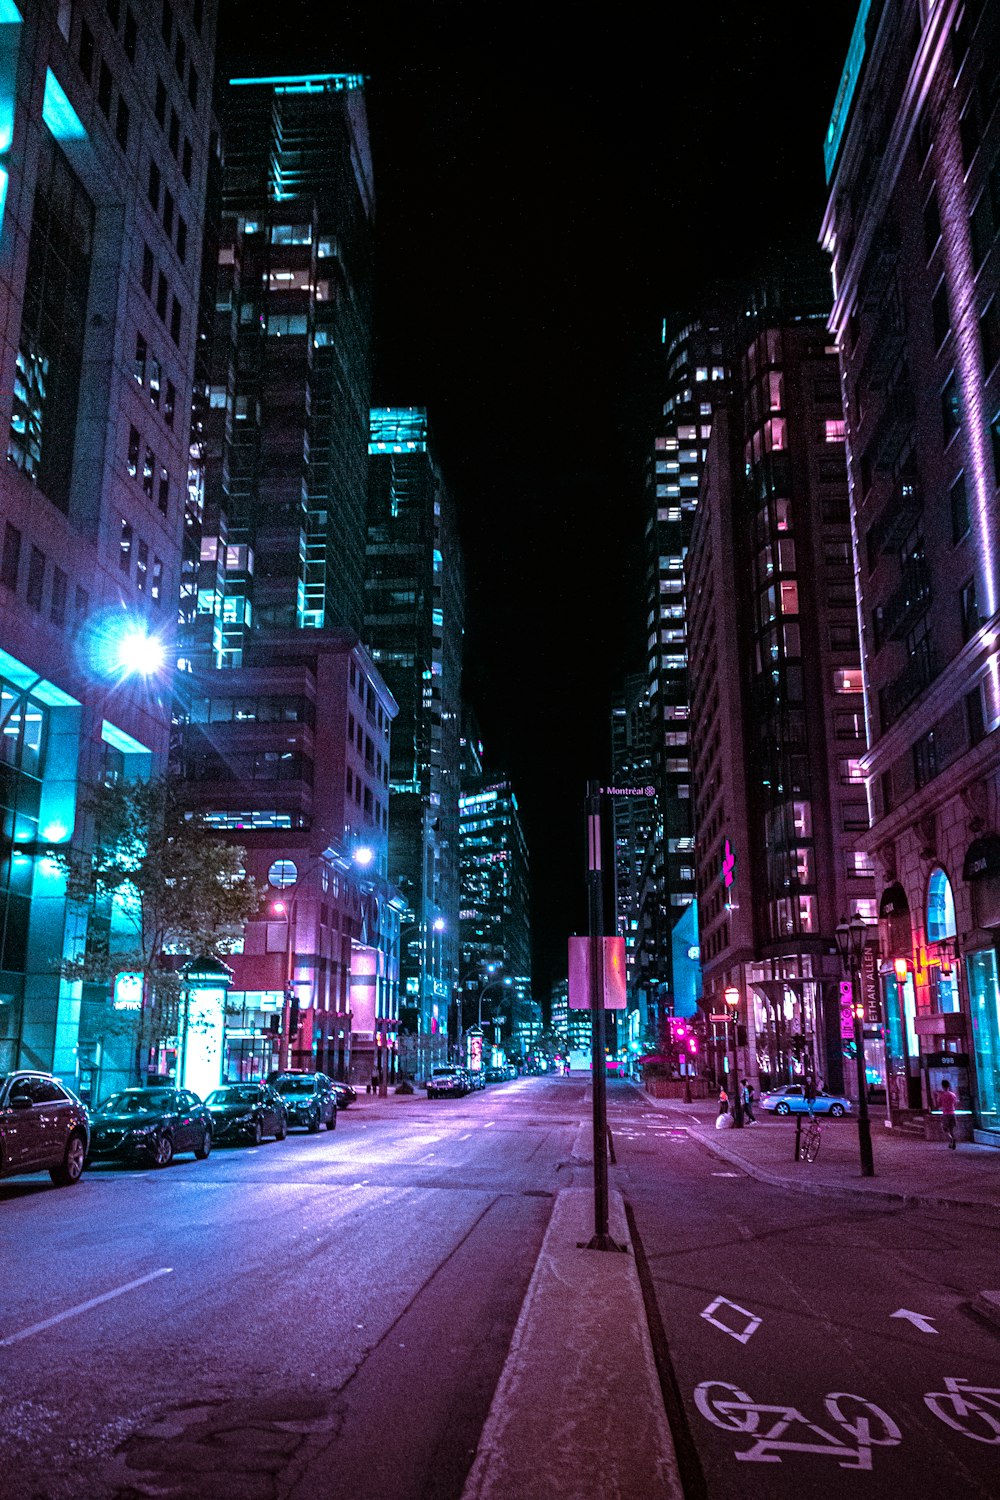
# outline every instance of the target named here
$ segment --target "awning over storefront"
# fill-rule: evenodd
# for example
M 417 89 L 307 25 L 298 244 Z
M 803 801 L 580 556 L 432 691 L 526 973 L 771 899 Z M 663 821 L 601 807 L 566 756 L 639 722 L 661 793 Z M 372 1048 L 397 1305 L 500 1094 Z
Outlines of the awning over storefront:
M 898 881 L 889 886 L 883 891 L 879 904 L 879 917 L 884 918 L 892 918 L 909 914 L 909 905 L 905 890 Z
M 981 836 L 972 842 L 967 851 L 963 867 L 963 878 L 967 881 L 975 881 L 1000 876 L 1000 835 L 990 833 Z

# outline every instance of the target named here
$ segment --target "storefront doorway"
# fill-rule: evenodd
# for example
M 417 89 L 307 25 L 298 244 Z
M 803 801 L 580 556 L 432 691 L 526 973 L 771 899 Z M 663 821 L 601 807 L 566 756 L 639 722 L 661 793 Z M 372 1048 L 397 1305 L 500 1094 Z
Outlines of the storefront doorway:
M 988 948 L 967 954 L 966 958 L 979 1124 L 984 1129 L 1000 1131 L 1000 990 L 996 949 Z

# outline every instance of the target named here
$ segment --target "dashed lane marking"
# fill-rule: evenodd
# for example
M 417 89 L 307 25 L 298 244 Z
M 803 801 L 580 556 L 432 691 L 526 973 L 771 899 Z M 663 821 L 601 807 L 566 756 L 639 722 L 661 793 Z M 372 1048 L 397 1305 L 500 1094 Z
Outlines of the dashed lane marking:
M 8 1347 L 73 1317 L 81 1314 L 161 1277 L 172 1273 L 173 1268 L 160 1268 L 143 1276 L 19 1331 L 0 1340 L 0 1347 Z

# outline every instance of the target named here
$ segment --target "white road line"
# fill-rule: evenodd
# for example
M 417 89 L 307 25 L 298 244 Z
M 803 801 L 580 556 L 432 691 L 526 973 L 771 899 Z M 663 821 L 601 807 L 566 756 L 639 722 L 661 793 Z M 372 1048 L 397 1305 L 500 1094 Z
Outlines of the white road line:
M 162 1268 L 60 1313 L 0 1340 L 0 1347 L 7 1347 L 47 1329 L 63 1321 L 83 1313 L 167 1274 L 171 1274 L 174 1268 Z
M 496 1122 L 492 1120 L 486 1122 L 483 1128 L 492 1128 Z
M 465 1141 L 471 1137 L 472 1132 L 468 1132 L 457 1139 L 460 1141 Z
M 418 1159 L 417 1164 L 426 1164 L 434 1160 L 435 1154 L 432 1152 L 427 1154 L 422 1158 Z

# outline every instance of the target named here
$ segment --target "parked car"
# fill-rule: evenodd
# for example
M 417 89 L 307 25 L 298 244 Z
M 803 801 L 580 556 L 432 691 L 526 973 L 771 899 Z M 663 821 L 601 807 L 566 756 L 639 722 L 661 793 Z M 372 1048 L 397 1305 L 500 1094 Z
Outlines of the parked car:
M 302 1126 L 310 1133 L 318 1133 L 323 1123 L 330 1132 L 336 1128 L 338 1107 L 337 1097 L 328 1078 L 323 1073 L 290 1070 L 277 1074 L 274 1085 L 285 1106 L 289 1127 Z
M 788 1085 L 761 1094 L 758 1103 L 761 1108 L 779 1115 L 787 1115 L 793 1113 L 808 1113 L 810 1105 L 802 1085 Z M 852 1110 L 851 1101 L 844 1096 L 828 1093 L 824 1090 L 817 1090 L 812 1105 L 814 1114 L 827 1114 L 839 1118 Z
M 484 1070 L 484 1074 L 485 1082 L 490 1083 L 504 1081 L 507 1079 L 508 1075 L 505 1069 L 501 1067 L 490 1067 Z
M 456 1066 L 439 1066 L 434 1068 L 427 1082 L 427 1098 L 460 1097 L 468 1093 L 472 1086 L 470 1079 L 464 1068 Z
M 484 1068 L 477 1069 L 468 1069 L 468 1077 L 471 1090 L 481 1090 L 485 1088 L 487 1079 Z
M 260 1083 L 230 1083 L 215 1090 L 206 1097 L 205 1103 L 212 1116 L 213 1134 L 216 1143 L 239 1141 L 248 1144 L 260 1145 L 265 1136 L 271 1136 L 280 1141 L 286 1137 L 288 1121 L 286 1108 L 281 1096 L 272 1085 Z
M 213 1122 L 211 1113 L 197 1095 L 187 1090 L 158 1086 L 129 1088 L 111 1095 L 93 1111 L 89 1156 L 90 1161 L 118 1160 L 147 1162 L 158 1168 L 167 1167 L 177 1153 L 192 1151 L 198 1160 L 207 1159 L 213 1144 Z
M 90 1138 L 90 1124 L 87 1108 L 69 1088 L 52 1074 L 33 1070 L 17 1070 L 0 1076 L 0 1178 L 47 1170 L 54 1184 L 70 1186 L 78 1182 L 85 1164 Z
M 357 1099 L 357 1092 L 353 1086 L 344 1081 L 332 1078 L 327 1074 L 318 1072 L 314 1075 L 303 1073 L 303 1070 L 285 1070 L 285 1075 L 277 1069 L 268 1074 L 268 1083 L 275 1085 L 279 1077 L 288 1075 L 316 1076 L 324 1079 L 336 1096 L 337 1104 L 339 1110 L 345 1109 Z

